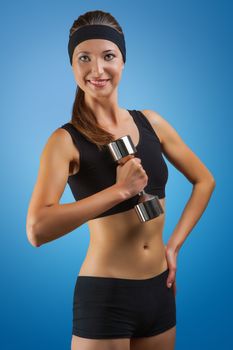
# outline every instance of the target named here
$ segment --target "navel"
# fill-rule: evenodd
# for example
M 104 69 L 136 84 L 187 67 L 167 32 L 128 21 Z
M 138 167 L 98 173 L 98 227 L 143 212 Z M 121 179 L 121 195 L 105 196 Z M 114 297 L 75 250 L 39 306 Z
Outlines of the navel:
M 149 248 L 148 244 L 144 244 L 143 248 L 146 249 L 148 249 Z

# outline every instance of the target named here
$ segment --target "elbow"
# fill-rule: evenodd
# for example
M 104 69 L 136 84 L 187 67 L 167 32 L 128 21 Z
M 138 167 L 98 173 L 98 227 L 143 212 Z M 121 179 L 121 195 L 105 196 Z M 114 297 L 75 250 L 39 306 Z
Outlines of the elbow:
M 213 192 L 216 186 L 216 182 L 214 178 L 214 177 L 211 176 L 209 179 L 205 180 L 206 186 L 208 186 L 212 192 Z
M 30 244 L 34 247 L 39 247 L 43 244 L 40 242 L 39 241 L 37 233 L 36 235 L 35 227 L 33 226 L 29 226 L 31 227 L 27 227 L 26 231 L 27 233 L 27 237 Z
M 214 178 L 212 177 L 207 181 L 206 182 L 211 191 L 213 192 L 216 186 L 216 182 Z
M 216 182 L 214 178 L 215 177 L 211 177 L 210 182 L 210 184 L 213 190 L 214 190 L 216 186 Z
M 208 186 L 214 190 L 214 189 L 216 186 L 216 182 L 214 177 L 212 173 L 210 171 L 209 174 L 207 176 L 203 178 L 203 182 L 205 182 L 207 186 Z
M 214 191 L 214 190 L 216 186 L 216 182 L 213 176 L 210 177 L 201 179 L 200 180 L 193 183 L 194 186 L 197 185 L 201 184 L 212 191 Z

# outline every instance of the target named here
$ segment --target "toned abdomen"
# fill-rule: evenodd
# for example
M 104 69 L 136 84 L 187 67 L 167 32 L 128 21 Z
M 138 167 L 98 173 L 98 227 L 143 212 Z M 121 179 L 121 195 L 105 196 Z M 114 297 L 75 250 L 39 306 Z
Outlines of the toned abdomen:
M 140 279 L 149 278 L 158 274 L 167 268 L 164 245 L 162 236 L 165 218 L 164 214 L 154 219 L 144 223 L 140 222 L 133 208 L 126 212 L 96 219 L 88 222 L 90 233 L 90 242 L 86 256 L 79 273 L 79 275 L 99 276 Z M 161 200 L 161 204 L 164 206 L 164 200 Z

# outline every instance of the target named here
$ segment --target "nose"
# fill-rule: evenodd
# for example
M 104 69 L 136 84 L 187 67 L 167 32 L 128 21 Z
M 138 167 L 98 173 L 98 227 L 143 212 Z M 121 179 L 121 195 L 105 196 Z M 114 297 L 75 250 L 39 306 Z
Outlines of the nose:
M 103 63 L 99 62 L 101 61 L 97 59 L 93 62 L 92 67 L 92 71 L 93 75 L 100 76 L 103 72 Z

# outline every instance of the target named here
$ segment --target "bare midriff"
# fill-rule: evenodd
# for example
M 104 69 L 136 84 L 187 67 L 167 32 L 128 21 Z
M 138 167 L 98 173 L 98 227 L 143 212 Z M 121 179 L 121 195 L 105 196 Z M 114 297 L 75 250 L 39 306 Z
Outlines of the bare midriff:
M 153 219 L 143 223 L 139 219 L 134 208 L 124 212 L 104 217 L 98 218 L 88 221 L 88 225 L 90 233 L 90 242 L 85 259 L 79 272 L 80 276 L 114 277 L 132 279 L 146 279 L 157 275 L 166 270 L 168 266 L 165 254 L 165 249 L 162 236 L 165 219 L 165 198 L 161 198 L 160 202 L 163 208 L 164 213 Z

